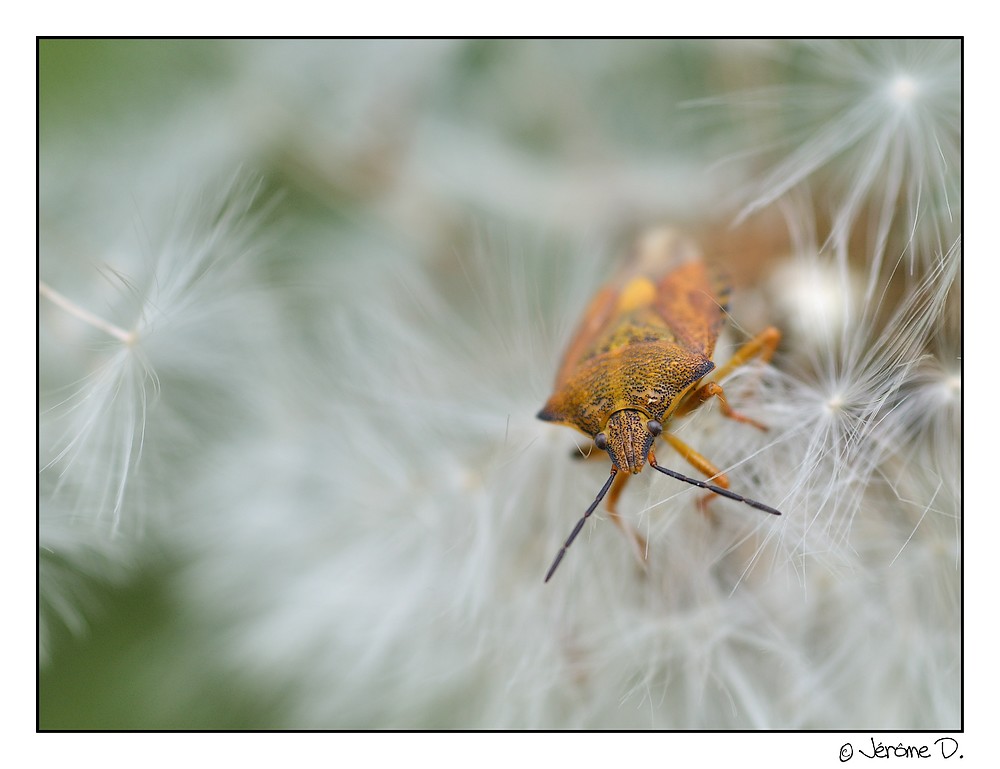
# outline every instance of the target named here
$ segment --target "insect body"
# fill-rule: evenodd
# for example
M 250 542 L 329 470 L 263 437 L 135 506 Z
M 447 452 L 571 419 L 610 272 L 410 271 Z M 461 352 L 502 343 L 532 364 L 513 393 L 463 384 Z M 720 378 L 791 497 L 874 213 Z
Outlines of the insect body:
M 639 240 L 633 260 L 612 284 L 602 289 L 592 301 L 560 365 L 552 395 L 537 416 L 541 419 L 571 426 L 592 437 L 597 448 L 607 452 L 612 462 L 610 477 L 569 536 L 546 575 L 545 582 L 551 578 L 573 540 L 609 490 L 608 509 L 612 520 L 629 534 L 641 558 L 646 546 L 640 535 L 628 529 L 616 512 L 617 500 L 629 476 L 640 472 L 647 462 L 657 471 L 779 516 L 778 510 L 729 491 L 728 479 L 708 460 L 664 429 L 670 419 L 688 414 L 710 398 L 718 398 L 725 416 L 765 429 L 762 425 L 730 409 L 720 384 L 701 381 L 716 368 L 712 358 L 726 310 L 729 289 L 709 271 L 692 243 L 671 230 L 654 230 Z M 770 327 L 737 351 L 732 360 L 716 372 L 716 380 L 753 357 L 770 360 L 781 336 L 778 330 Z M 662 437 L 693 466 L 716 481 L 716 485 L 689 478 L 659 465 L 652 449 L 656 437 Z

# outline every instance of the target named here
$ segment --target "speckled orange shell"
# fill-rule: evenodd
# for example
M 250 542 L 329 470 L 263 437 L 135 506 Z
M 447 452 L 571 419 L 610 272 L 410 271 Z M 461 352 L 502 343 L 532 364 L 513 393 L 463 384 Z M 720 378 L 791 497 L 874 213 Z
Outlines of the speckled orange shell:
M 555 381 L 554 392 L 537 416 L 541 419 L 573 426 L 592 437 L 603 430 L 612 414 L 623 409 L 635 409 L 663 423 L 677 407 L 685 394 L 715 366 L 711 359 L 723 320 L 728 291 L 714 274 L 709 271 L 691 242 L 670 231 L 658 230 L 643 238 L 623 272 L 594 297 L 567 349 Z

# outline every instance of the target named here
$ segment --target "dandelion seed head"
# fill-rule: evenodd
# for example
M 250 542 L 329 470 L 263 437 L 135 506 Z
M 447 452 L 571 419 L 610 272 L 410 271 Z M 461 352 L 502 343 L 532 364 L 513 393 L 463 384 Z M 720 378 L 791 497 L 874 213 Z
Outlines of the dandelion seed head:
M 829 396 L 825 402 L 826 409 L 832 414 L 839 414 L 844 412 L 845 402 L 844 396 L 840 393 L 834 393 Z
M 80 329 L 101 332 L 106 340 L 78 357 L 75 382 L 42 396 L 51 404 L 40 416 L 41 456 L 39 521 L 57 520 L 69 530 L 78 525 L 84 538 L 100 530 L 126 554 L 161 524 L 173 502 L 146 493 L 148 487 L 168 466 L 179 472 L 181 447 L 199 444 L 240 400 L 213 397 L 213 393 L 230 389 L 232 376 L 243 366 L 227 366 L 240 347 L 232 332 L 218 338 L 226 313 L 254 314 L 247 297 L 225 292 L 214 271 L 222 271 L 246 253 L 245 231 L 252 223 L 242 216 L 253 194 L 239 182 L 206 194 L 215 207 L 193 204 L 198 213 L 171 223 L 155 255 L 147 255 L 145 272 L 133 277 L 110 266 L 89 276 L 92 281 L 108 281 L 118 289 L 113 314 L 130 318 L 129 331 L 82 306 L 45 284 L 39 290 L 57 312 L 72 315 L 78 327 L 64 342 L 89 338 Z M 64 539 L 50 542 L 46 533 L 63 529 L 44 526 L 39 541 L 59 559 L 66 558 Z M 57 282 L 59 261 L 49 252 L 49 264 Z M 134 265 L 144 262 L 133 254 Z
M 771 322 L 780 323 L 785 333 L 799 336 L 803 343 L 811 345 L 828 344 L 842 333 L 847 326 L 853 325 L 855 318 L 854 312 L 860 288 L 852 272 L 846 280 L 836 265 L 820 258 L 816 253 L 785 261 L 768 282 L 769 290 L 779 314 Z
M 912 76 L 907 74 L 898 74 L 890 82 L 888 86 L 888 92 L 890 99 L 902 108 L 908 107 L 915 100 L 919 94 L 920 88 L 919 81 Z
M 757 124 L 766 135 L 775 112 L 782 114 L 781 135 L 763 149 L 747 151 L 760 157 L 768 170 L 742 189 L 742 219 L 797 191 L 820 187 L 831 215 L 830 239 L 845 239 L 859 222 L 869 221 L 878 262 L 905 253 L 911 266 L 928 263 L 957 235 L 960 175 L 960 42 L 948 40 L 929 45 L 893 40 L 862 46 L 853 41 L 825 41 L 804 44 L 798 51 L 803 64 L 795 87 L 779 92 L 766 88 L 730 96 L 729 102 L 749 110 L 749 142 L 761 142 L 759 133 L 752 130 Z

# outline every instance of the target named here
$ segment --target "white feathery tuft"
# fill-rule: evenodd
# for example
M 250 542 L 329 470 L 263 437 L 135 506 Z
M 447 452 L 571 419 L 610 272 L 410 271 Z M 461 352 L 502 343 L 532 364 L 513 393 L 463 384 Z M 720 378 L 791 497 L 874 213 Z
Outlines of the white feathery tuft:
M 122 318 L 121 326 L 78 304 L 43 280 L 39 285 L 47 343 L 75 350 L 73 364 L 87 372 L 41 397 L 49 403 L 40 414 L 40 525 L 41 579 L 52 587 L 42 605 L 55 607 L 65 624 L 80 625 L 72 615 L 72 602 L 58 596 L 59 586 L 74 593 L 74 588 L 60 580 L 64 560 L 77 561 L 74 552 L 84 553 L 77 565 L 100 576 L 95 553 L 110 552 L 108 575 L 123 573 L 118 566 L 147 535 L 148 517 L 169 514 L 170 503 L 153 493 L 161 473 L 180 469 L 172 455 L 202 438 L 207 425 L 224 419 L 223 401 L 211 402 L 213 390 L 224 393 L 240 389 L 234 376 L 247 365 L 230 366 L 236 340 L 228 328 L 220 335 L 219 326 L 253 316 L 254 300 L 240 289 L 237 262 L 253 251 L 255 185 L 240 177 L 221 188 L 192 195 L 190 209 L 167 221 L 165 231 L 151 235 L 153 253 L 133 254 L 129 267 L 143 266 L 130 276 L 108 263 L 91 275 L 93 281 L 106 279 L 115 290 L 106 309 L 108 317 Z M 81 542 L 74 547 L 71 532 L 79 532 Z M 80 293 L 96 295 L 91 286 Z M 42 646 L 48 634 L 43 623 Z M 164 395 L 163 381 L 172 385 Z M 43 615 L 44 624 L 55 618 Z

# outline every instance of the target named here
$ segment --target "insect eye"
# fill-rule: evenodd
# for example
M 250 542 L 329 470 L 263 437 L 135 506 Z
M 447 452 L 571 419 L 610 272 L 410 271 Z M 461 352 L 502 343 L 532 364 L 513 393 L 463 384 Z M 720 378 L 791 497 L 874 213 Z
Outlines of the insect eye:
M 602 432 L 597 434 L 594 439 L 594 443 L 598 449 L 605 450 L 607 449 L 607 439 L 606 435 Z
M 660 435 L 662 431 L 662 427 L 661 423 L 655 420 L 651 420 L 647 423 L 647 427 L 649 431 L 654 437 Z

